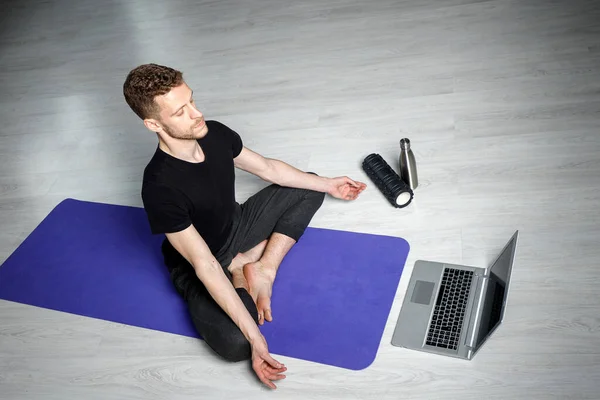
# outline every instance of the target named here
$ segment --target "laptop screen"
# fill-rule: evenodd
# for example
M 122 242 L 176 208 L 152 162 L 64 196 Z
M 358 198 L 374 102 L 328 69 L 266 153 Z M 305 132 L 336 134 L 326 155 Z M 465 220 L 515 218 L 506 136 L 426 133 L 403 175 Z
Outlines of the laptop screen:
M 486 340 L 499 324 L 502 319 L 504 312 L 508 290 L 508 284 L 512 268 L 517 240 L 518 231 L 516 232 L 493 264 L 490 270 L 490 277 L 481 312 L 481 320 L 475 344 L 476 350 Z

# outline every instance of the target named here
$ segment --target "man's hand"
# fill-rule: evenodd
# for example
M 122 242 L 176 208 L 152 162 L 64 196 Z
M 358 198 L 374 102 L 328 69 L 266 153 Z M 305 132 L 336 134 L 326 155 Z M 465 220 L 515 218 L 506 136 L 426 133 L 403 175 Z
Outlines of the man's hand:
M 344 200 L 355 200 L 358 196 L 366 187 L 365 183 L 355 181 L 345 176 L 341 177 L 331 178 L 329 182 L 329 188 L 327 191 L 328 194 L 336 198 Z
M 258 339 L 251 344 L 252 354 L 252 367 L 260 380 L 271 389 L 277 389 L 273 381 L 284 379 L 286 376 L 282 374 L 288 369 L 282 364 L 273 359 L 270 355 L 268 349 L 267 344 L 262 334 Z

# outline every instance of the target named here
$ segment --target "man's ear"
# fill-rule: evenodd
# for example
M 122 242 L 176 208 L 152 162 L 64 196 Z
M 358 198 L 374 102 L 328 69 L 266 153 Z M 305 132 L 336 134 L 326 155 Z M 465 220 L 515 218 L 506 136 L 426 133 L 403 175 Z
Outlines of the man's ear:
M 147 128 L 148 129 L 153 132 L 157 132 L 161 130 L 162 130 L 162 126 L 157 120 L 149 118 L 150 119 L 144 119 L 144 124 Z

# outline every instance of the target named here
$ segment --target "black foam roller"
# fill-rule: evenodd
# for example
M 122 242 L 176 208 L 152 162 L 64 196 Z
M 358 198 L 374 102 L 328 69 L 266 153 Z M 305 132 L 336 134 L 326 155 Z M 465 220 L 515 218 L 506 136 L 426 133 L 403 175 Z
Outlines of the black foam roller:
M 364 158 L 362 166 L 367 175 L 392 205 L 397 208 L 404 208 L 412 202 L 414 195 L 413 191 L 389 165 L 379 154 L 373 153 Z

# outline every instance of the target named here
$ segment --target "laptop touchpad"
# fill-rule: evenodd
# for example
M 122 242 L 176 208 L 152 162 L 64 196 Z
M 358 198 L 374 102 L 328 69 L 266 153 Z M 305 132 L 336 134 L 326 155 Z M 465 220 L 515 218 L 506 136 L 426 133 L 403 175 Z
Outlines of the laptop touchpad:
M 412 302 L 426 305 L 430 304 L 433 292 L 434 286 L 434 282 L 423 281 L 417 280 L 415 286 L 411 299 Z

